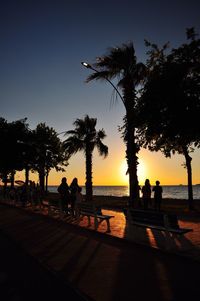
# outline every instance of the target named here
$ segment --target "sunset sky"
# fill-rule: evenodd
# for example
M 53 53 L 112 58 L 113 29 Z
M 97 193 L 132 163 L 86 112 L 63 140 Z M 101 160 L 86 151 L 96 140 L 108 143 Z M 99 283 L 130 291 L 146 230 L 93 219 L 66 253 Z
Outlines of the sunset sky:
M 195 0 L 187 1 L 170 1 L 150 0 L 133 1 L 105 0 L 100 1 L 90 0 L 77 0 L 71 1 L 57 0 L 53 1 L 49 0 L 8 0 L 1 4 L 0 13 L 0 97 L 1 111 L 0 116 L 10 121 L 27 117 L 31 129 L 35 128 L 38 123 L 43 122 L 52 127 L 59 133 L 73 128 L 72 124 L 76 118 L 82 118 L 87 114 L 91 117 L 97 118 L 97 129 L 104 128 L 107 136 L 104 142 L 109 148 L 109 155 L 105 160 L 94 152 L 93 169 L 93 185 L 123 185 L 129 183 L 125 173 L 126 169 L 125 158 L 125 147 L 118 131 L 118 126 L 122 125 L 122 121 L 125 111 L 120 99 L 114 105 L 112 101 L 112 86 L 105 82 L 91 82 L 86 85 L 85 80 L 91 71 L 81 66 L 81 61 L 94 62 L 95 58 L 105 53 L 108 47 L 114 47 L 133 40 L 138 61 L 146 62 L 146 49 L 144 45 L 144 38 L 161 46 L 168 41 L 173 48 L 185 41 L 185 29 L 194 26 L 200 34 L 200 2 Z M 144 183 L 145 178 L 149 178 L 153 184 L 158 178 L 163 185 L 187 183 L 186 169 L 182 166 L 185 157 L 178 155 L 174 156 L 170 159 L 166 159 L 161 153 L 152 153 L 142 149 L 139 154 L 139 178 L 140 184 Z M 85 185 L 85 164 L 84 155 L 80 153 L 71 158 L 65 173 L 50 172 L 49 184 L 57 185 L 63 176 L 67 176 L 69 183 L 73 177 L 78 177 L 80 185 Z M 192 154 L 193 184 L 200 183 L 200 151 L 196 151 Z M 23 179 L 23 175 L 18 174 L 17 178 Z M 32 179 L 37 179 L 36 174 Z

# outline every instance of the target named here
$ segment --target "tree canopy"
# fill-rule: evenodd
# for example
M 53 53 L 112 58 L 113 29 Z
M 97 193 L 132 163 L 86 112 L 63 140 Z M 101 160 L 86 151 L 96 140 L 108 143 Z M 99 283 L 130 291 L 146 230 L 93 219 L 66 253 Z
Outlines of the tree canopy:
M 138 103 L 138 135 L 141 145 L 156 151 L 161 150 L 165 155 L 169 157 L 176 152 L 185 156 L 186 164 L 188 175 L 189 199 L 192 204 L 192 189 L 191 158 L 190 154 L 194 149 L 194 147 L 200 147 L 200 124 L 198 119 L 200 115 L 200 40 L 196 38 L 196 34 L 193 28 L 187 30 L 187 42 L 167 53 L 167 43 L 163 48 L 159 49 L 157 45 L 149 43 L 146 45 L 151 48 L 148 53 L 149 59 L 147 63 L 149 72 L 147 80 Z

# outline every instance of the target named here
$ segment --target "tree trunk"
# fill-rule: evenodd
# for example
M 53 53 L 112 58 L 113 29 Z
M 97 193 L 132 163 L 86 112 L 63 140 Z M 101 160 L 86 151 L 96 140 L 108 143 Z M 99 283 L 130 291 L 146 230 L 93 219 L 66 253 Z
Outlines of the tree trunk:
M 11 187 L 14 188 L 15 172 L 15 170 L 12 170 L 11 173 L 10 179 Z
M 88 201 L 92 201 L 93 194 L 92 183 L 92 154 L 90 150 L 86 150 L 86 200 Z
M 6 197 L 7 193 L 7 188 L 8 178 L 8 174 L 9 173 L 5 172 L 3 174 L 3 184 L 4 182 L 3 191 L 3 196 Z
M 29 168 L 30 167 L 26 166 L 25 171 L 25 182 L 28 187 L 29 179 Z
M 139 197 L 138 190 L 138 184 L 137 169 L 137 165 L 138 165 L 136 153 L 137 153 L 136 148 L 136 146 L 134 140 L 135 140 L 133 135 L 132 136 L 131 134 L 132 138 L 127 141 L 127 146 L 126 155 L 128 168 L 129 176 L 129 204 L 132 208 L 133 207 L 136 205 L 136 199 L 137 201 Z
M 192 159 L 189 155 L 188 151 L 185 147 L 184 150 L 183 150 L 186 162 L 187 173 L 188 179 L 188 200 L 189 210 L 195 209 L 194 208 L 193 191 L 192 182 L 192 170 L 191 163 Z
M 45 187 L 45 191 L 47 194 L 48 190 L 48 180 L 49 172 L 47 170 L 46 174 L 46 178 Z
M 43 193 L 45 189 L 45 174 L 44 169 L 42 170 L 40 170 L 39 174 L 39 178 L 40 188 Z
M 137 155 L 138 149 L 138 147 L 135 141 L 135 137 L 134 110 L 134 92 L 130 90 L 130 94 L 126 96 L 127 100 L 126 105 L 126 112 L 125 125 L 126 129 L 125 131 L 124 140 L 126 144 L 126 156 L 128 168 L 129 178 L 129 205 L 132 207 L 136 206 L 136 203 L 139 197 L 138 182 L 137 171 L 138 159 Z M 129 101 L 128 99 L 129 96 Z

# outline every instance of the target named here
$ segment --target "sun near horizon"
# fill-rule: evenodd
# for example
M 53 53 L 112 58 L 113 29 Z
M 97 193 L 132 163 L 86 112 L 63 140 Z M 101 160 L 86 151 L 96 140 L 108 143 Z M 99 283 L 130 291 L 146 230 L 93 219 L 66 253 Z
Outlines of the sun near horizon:
M 142 160 L 139 160 L 139 162 L 137 172 L 139 184 L 143 183 L 145 181 L 146 177 L 147 168 Z M 128 185 L 129 179 L 129 177 L 127 173 L 127 163 L 125 159 L 121 162 L 120 169 L 120 178 L 122 182 L 123 185 Z

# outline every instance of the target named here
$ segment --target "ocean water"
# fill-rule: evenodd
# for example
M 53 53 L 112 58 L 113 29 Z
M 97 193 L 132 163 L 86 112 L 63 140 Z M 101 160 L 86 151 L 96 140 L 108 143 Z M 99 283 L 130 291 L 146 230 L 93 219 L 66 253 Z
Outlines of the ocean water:
M 93 195 L 111 196 L 115 196 L 119 197 L 124 196 L 128 196 L 128 186 L 93 186 Z M 187 186 L 183 185 L 171 186 L 167 186 L 163 185 L 163 198 L 184 199 L 188 199 L 188 193 Z M 200 201 L 200 185 L 194 185 L 193 188 L 193 195 L 194 199 L 199 199 Z M 49 192 L 57 192 L 57 187 L 59 186 L 49 186 L 48 188 Z M 85 194 L 85 188 L 86 187 L 82 186 L 82 193 Z

